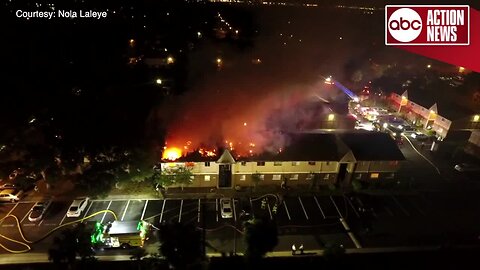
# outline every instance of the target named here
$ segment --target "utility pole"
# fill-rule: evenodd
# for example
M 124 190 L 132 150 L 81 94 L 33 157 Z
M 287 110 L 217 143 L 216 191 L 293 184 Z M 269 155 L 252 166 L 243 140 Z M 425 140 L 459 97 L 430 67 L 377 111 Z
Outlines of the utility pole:
M 202 228 L 202 250 L 204 257 L 205 259 L 207 255 L 206 252 L 206 224 L 204 215 L 205 211 L 205 202 L 207 198 L 205 194 L 204 198 L 204 202 L 201 202 L 201 216 L 202 222 L 201 220 Z

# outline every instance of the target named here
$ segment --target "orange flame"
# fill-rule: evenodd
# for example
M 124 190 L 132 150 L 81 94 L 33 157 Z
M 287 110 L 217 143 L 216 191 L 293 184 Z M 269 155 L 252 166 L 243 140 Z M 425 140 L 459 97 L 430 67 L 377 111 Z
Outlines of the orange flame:
M 215 149 L 212 151 L 201 148 L 201 149 L 198 150 L 198 151 L 201 155 L 205 157 L 205 156 L 208 157 L 214 157 L 216 156 Z
M 163 153 L 162 158 L 166 160 L 170 160 L 173 161 L 181 157 L 182 155 L 182 150 L 178 148 L 174 147 L 169 147 L 168 149 L 167 147 Z

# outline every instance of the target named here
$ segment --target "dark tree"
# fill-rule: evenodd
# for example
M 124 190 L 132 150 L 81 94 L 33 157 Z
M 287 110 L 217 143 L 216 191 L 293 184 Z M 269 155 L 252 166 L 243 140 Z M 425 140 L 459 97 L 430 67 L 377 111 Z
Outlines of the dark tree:
M 159 235 L 161 245 L 159 249 L 160 252 L 174 269 L 187 269 L 192 268 L 193 265 L 197 265 L 202 262 L 203 256 L 202 249 L 201 232 L 197 230 L 192 224 L 170 223 L 165 223 L 160 226 Z
M 60 236 L 55 237 L 52 245 L 48 251 L 49 256 L 49 260 L 56 264 L 66 264 L 71 266 L 76 263 L 76 258 L 78 255 L 81 259 L 81 264 L 84 264 L 88 262 L 95 261 L 94 252 L 90 240 L 90 232 L 86 228 L 84 224 L 82 223 L 73 228 L 67 228 L 61 232 Z
M 263 257 L 267 252 L 271 252 L 275 247 L 278 243 L 278 233 L 276 224 L 270 220 L 266 218 L 257 218 L 244 222 L 244 239 L 247 247 L 245 255 L 250 259 L 259 259 Z

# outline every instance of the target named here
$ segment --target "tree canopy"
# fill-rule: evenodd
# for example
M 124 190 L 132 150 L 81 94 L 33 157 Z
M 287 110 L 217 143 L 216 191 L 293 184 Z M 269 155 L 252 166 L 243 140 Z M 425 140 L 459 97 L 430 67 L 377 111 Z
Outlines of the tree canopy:
M 192 224 L 172 223 L 165 223 L 160 226 L 159 235 L 161 245 L 159 249 L 160 252 L 175 269 L 185 269 L 190 265 L 201 262 L 203 257 L 201 236 L 201 232 L 197 230 Z
M 250 220 L 249 220 L 244 223 L 244 238 L 246 245 L 246 251 L 245 255 L 251 259 L 257 259 L 263 257 L 267 252 L 271 252 L 275 247 L 278 243 L 278 233 L 276 223 L 266 218 L 255 218 Z

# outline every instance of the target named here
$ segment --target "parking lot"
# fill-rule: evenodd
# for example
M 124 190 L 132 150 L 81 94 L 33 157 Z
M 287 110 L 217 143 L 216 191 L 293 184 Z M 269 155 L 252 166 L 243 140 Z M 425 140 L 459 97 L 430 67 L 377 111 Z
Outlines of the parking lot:
M 161 223 L 170 221 L 194 224 L 195 226 L 209 230 L 224 227 L 236 227 L 241 230 L 243 221 L 248 217 L 247 212 L 256 217 L 262 216 L 277 222 L 280 234 L 344 234 L 345 231 L 339 221 L 340 216 L 353 223 L 363 217 L 354 202 L 347 197 L 337 196 L 315 196 L 285 197 L 281 200 L 275 195 L 258 198 L 251 198 L 233 199 L 232 207 L 233 217 L 228 219 L 221 218 L 221 207 L 219 199 L 172 199 L 162 200 L 156 199 L 134 200 L 92 200 L 87 206 L 81 216 L 76 218 L 66 217 L 66 213 L 71 202 L 59 201 L 54 201 L 47 211 L 43 220 L 36 222 L 29 222 L 28 216 L 35 201 L 22 201 L 18 203 L 8 203 L 0 205 L 0 219 L 10 214 L 17 216 L 28 240 L 35 240 L 58 226 L 93 215 L 90 219 L 104 223 L 115 220 L 114 216 L 107 212 L 97 213 L 103 210 L 112 210 L 116 215 L 118 220 L 128 221 L 139 220 L 146 220 L 157 226 Z M 372 219 L 384 222 L 421 217 L 435 214 L 427 200 L 420 196 L 371 196 L 372 212 Z M 0 223 L 0 233 L 18 240 L 18 232 L 11 229 L 16 226 L 13 218 L 7 218 Z

